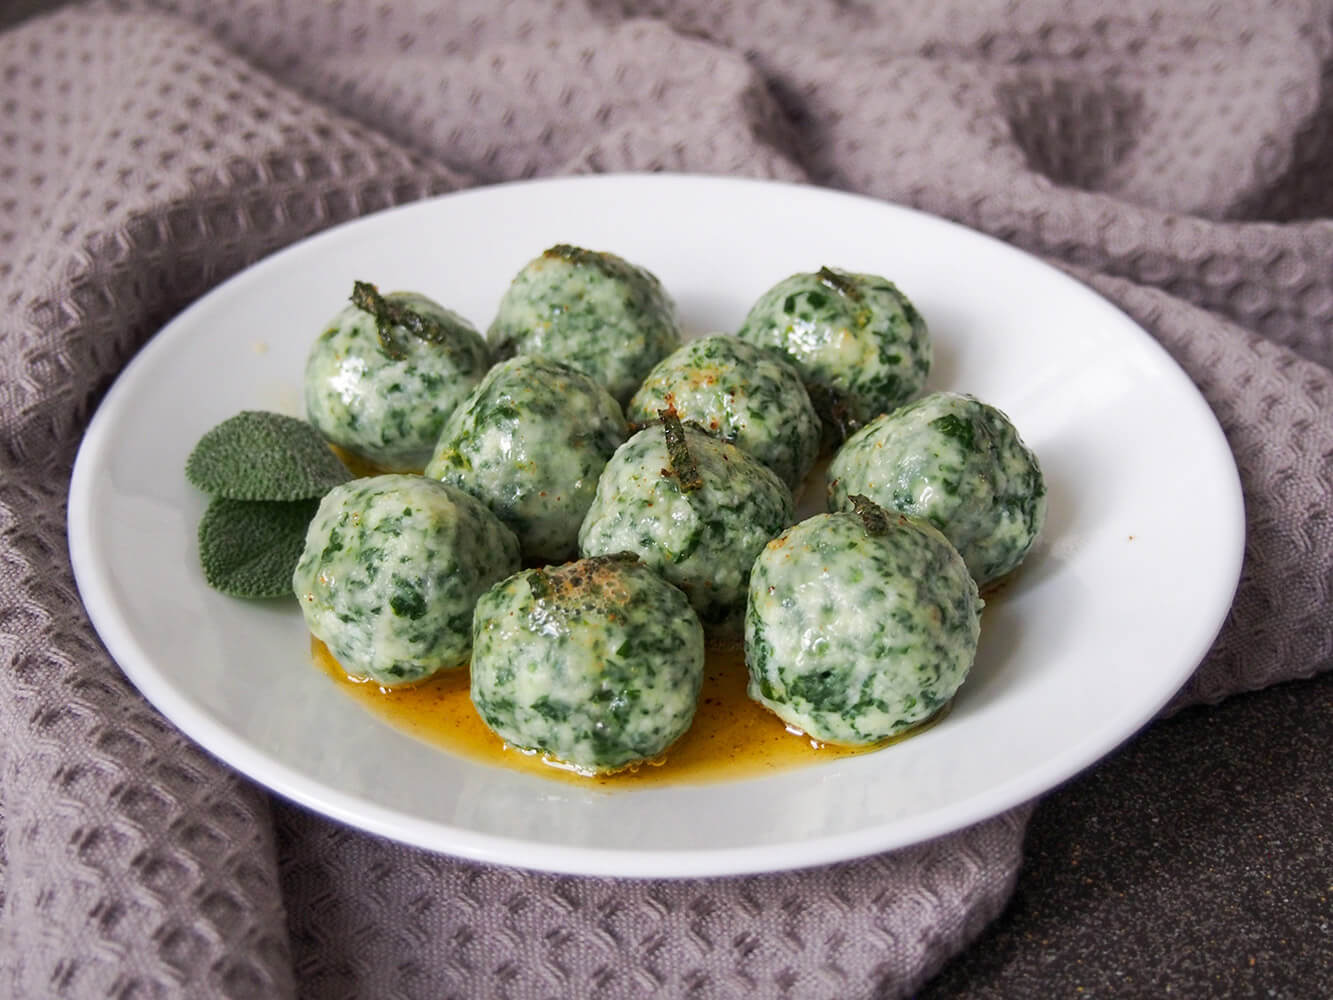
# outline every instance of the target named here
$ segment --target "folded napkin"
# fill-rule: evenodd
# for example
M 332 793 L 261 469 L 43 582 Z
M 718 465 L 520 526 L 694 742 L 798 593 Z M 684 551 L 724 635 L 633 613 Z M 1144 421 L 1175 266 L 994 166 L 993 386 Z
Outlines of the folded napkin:
M 382 841 L 273 799 L 193 746 L 141 699 L 101 649 L 75 593 L 64 536 L 67 481 L 81 434 L 99 398 L 127 360 L 170 317 L 229 274 L 303 235 L 372 210 L 471 185 L 538 175 L 611 170 L 676 170 L 804 180 L 914 205 L 989 232 L 1070 269 L 1145 325 L 1190 374 L 1218 415 L 1240 465 L 1250 532 L 1240 593 L 1215 648 L 1170 706 L 1207 701 L 1329 668 L 1333 650 L 1333 105 L 1333 11 L 1327 1 L 1034 0 L 1020 4 L 972 4 L 968 0 L 659 2 L 466 0 L 455 2 L 118 0 L 37 12 L 0 36 L 0 575 L 0 814 L 3 820 L 2 993 L 14 996 L 498 997 L 601 996 L 894 997 L 912 990 L 967 944 L 1004 905 L 1017 877 L 1030 805 L 926 845 L 809 872 L 670 882 L 558 877 L 467 863 Z

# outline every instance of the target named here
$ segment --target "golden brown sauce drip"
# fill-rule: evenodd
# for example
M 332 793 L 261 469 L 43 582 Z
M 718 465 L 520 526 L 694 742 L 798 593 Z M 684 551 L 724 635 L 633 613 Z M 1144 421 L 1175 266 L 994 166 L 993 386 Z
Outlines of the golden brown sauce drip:
M 365 458 L 334 444 L 329 444 L 330 448 L 353 476 L 359 478 L 377 476 L 385 474 L 387 470 Z
M 486 727 L 470 701 L 468 668 L 446 671 L 419 684 L 392 690 L 348 677 L 321 641 L 311 638 L 314 660 L 345 690 L 375 714 L 421 740 L 472 760 L 580 783 L 623 787 L 732 780 L 777 772 L 879 749 L 928 728 L 947 714 L 948 706 L 912 729 L 875 746 L 854 748 L 822 744 L 787 729 L 781 720 L 748 697 L 743 647 L 738 643 L 709 643 L 703 686 L 695 718 L 689 730 L 656 761 L 612 774 L 589 777 L 568 771 L 539 755 L 512 749 Z

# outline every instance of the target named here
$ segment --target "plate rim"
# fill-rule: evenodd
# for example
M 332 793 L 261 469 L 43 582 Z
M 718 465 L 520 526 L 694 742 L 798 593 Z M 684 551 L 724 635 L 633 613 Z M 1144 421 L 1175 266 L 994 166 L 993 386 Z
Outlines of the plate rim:
M 67 540 L 76 585 L 95 633 L 119 668 L 152 706 L 183 734 L 235 772 L 295 803 L 358 829 L 405 844 L 477 862 L 565 874 L 635 878 L 683 878 L 754 874 L 816 867 L 909 846 L 987 822 L 1046 793 L 1114 751 L 1151 720 L 1198 668 L 1225 623 L 1240 580 L 1246 534 L 1244 497 L 1234 455 L 1214 411 L 1180 365 L 1151 333 L 1098 291 L 1032 253 L 948 219 L 871 196 L 806 184 L 720 175 L 661 173 L 613 173 L 512 181 L 462 189 L 370 213 L 319 231 L 263 256 L 205 292 L 148 338 L 117 374 L 87 424 L 70 477 L 67 512 Z M 1198 629 L 1199 639 L 1179 682 L 1158 698 L 1142 700 L 1138 720 L 1108 744 L 1104 739 L 1086 740 L 1081 753 L 1060 755 L 971 797 L 889 825 L 898 834 L 886 837 L 885 824 L 809 839 L 767 844 L 693 850 L 627 850 L 542 843 L 520 837 L 503 837 L 422 819 L 329 786 L 280 761 L 191 704 L 153 663 L 119 611 L 94 557 L 93 473 L 138 367 L 189 333 L 194 314 L 208 309 L 208 300 L 263 277 L 265 268 L 371 220 L 409 213 L 448 199 L 502 196 L 504 188 L 609 185 L 747 186 L 851 200 L 879 210 L 901 212 L 993 244 L 1047 271 L 1098 308 L 1112 312 L 1178 379 L 1229 459 L 1228 491 L 1234 526 L 1228 537 L 1228 597 Z M 1030 792 L 1016 797 L 1015 785 Z

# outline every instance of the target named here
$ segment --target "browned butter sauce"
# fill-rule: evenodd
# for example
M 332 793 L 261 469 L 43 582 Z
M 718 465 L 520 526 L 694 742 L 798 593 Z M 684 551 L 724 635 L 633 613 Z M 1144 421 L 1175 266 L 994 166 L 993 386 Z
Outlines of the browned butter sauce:
M 912 729 L 888 741 L 870 747 L 852 748 L 822 744 L 787 729 L 782 721 L 747 696 L 743 647 L 738 643 L 709 642 L 704 681 L 696 714 L 690 729 L 656 761 L 608 775 L 590 777 L 571 772 L 538 755 L 511 748 L 486 727 L 470 701 L 468 668 L 452 669 L 409 688 L 390 689 L 348 678 L 323 643 L 312 638 L 313 659 L 344 691 L 392 725 L 428 743 L 472 760 L 578 783 L 623 787 L 723 781 L 772 773 L 875 750 L 927 728 L 947 714 L 947 708 Z

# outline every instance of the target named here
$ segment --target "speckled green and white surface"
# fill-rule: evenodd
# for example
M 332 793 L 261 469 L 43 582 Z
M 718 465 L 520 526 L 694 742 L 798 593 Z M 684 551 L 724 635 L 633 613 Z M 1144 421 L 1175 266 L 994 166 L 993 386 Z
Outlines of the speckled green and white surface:
M 661 424 L 639 431 L 616 452 L 601 475 L 595 497 L 578 536 L 583 556 L 631 551 L 686 593 L 705 626 L 739 627 L 751 565 L 764 545 L 790 523 L 794 515 L 792 495 L 775 473 L 739 449 L 686 425 L 684 429 L 687 446 L 703 482 L 698 490 L 684 491 L 673 469 Z
M 447 421 L 425 474 L 450 483 L 480 499 L 517 534 L 525 558 L 557 561 L 575 554 L 579 529 L 594 496 L 603 467 L 626 436 L 627 428 L 619 406 L 597 382 L 561 364 L 532 356 L 520 356 L 496 365 L 472 394 Z
M 883 534 L 871 534 L 856 513 L 816 514 L 775 538 L 757 559 L 750 579 L 745 638 L 750 696 L 808 735 L 820 741 L 852 745 L 874 744 L 929 718 L 952 698 L 971 668 L 978 644 L 982 604 L 975 584 L 958 554 L 934 528 L 893 514 L 885 518 Z
M 847 441 L 828 466 L 829 509 L 849 510 L 848 496 L 861 493 L 886 508 L 930 521 L 958 548 L 978 584 L 984 585 L 1009 573 L 1023 561 L 1043 527 L 1047 503 L 1045 483 L 1037 457 L 1023 443 L 1012 423 L 1001 411 L 970 396 L 954 393 L 934 393 L 872 422 Z
M 623 405 L 652 367 L 681 344 L 674 303 L 654 274 L 615 255 L 559 244 L 528 263 L 516 276 L 502 298 L 486 337 L 498 358 L 527 353 L 562 361 L 598 380 Z
M 475 612 L 471 697 L 485 723 L 511 745 L 539 752 L 587 773 L 614 770 L 660 754 L 691 725 L 702 681 L 705 656 L 703 630 L 683 593 L 633 558 L 609 556 L 577 561 L 560 567 L 525 570 L 496 585 L 480 599 Z
M 903 404 L 922 388 L 933 361 L 933 348 L 925 321 L 904 293 L 885 277 L 822 267 L 818 272 L 792 274 L 761 295 L 750 310 L 736 335 L 759 346 L 776 348 L 787 353 L 805 381 L 828 387 L 841 397 L 847 408 L 847 420 L 853 429 Z
M 517 539 L 480 502 L 454 487 L 418 476 L 393 474 L 355 480 L 327 493 L 308 529 L 305 549 L 293 575 L 293 588 L 311 633 L 324 642 L 348 675 L 369 678 L 385 686 L 403 685 L 466 662 L 471 646 L 471 618 L 476 599 L 490 586 L 519 567 Z
M 737 446 L 769 467 L 796 493 L 818 455 L 821 436 L 819 419 L 795 368 L 776 351 L 767 351 L 731 335 L 717 334 L 690 341 L 654 367 L 631 400 L 625 414 L 632 424 L 646 425 L 656 420 L 659 410 L 674 406 L 682 421 L 694 420 L 710 433 Z
M 391 292 L 384 299 L 438 323 L 447 334 L 441 342 L 425 341 L 396 326 L 392 331 L 404 357 L 392 358 L 382 348 L 374 315 L 350 304 L 331 320 L 313 344 L 305 367 L 304 396 L 308 420 L 330 441 L 388 471 L 419 471 L 427 462 L 446 418 L 483 377 L 491 363 L 490 351 L 480 333 L 463 317 L 418 292 Z

